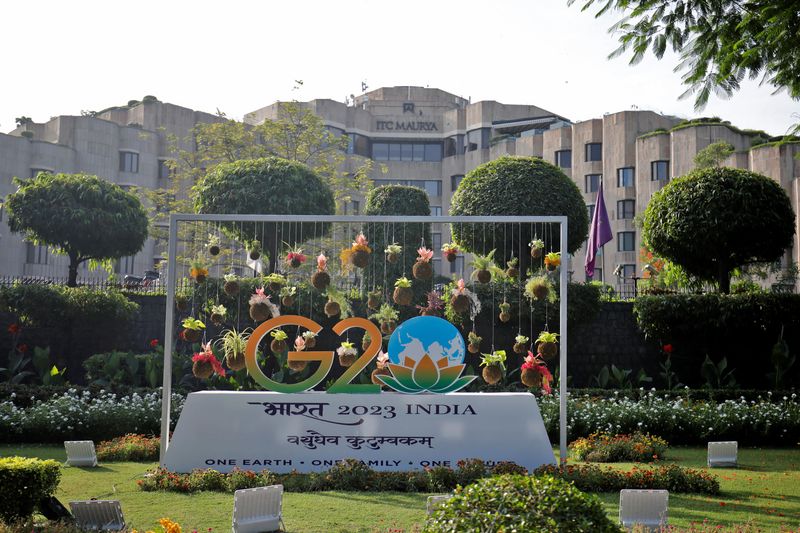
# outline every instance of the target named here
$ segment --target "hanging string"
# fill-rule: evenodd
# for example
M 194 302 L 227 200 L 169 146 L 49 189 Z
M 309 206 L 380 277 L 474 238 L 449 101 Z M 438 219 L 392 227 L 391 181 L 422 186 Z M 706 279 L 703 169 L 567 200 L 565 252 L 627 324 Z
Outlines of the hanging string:
M 496 283 L 492 276 L 490 279 L 491 299 L 492 310 L 491 308 L 491 322 L 492 327 L 491 332 L 491 352 L 495 352 L 495 334 L 497 317 L 496 316 L 495 291 Z M 492 223 L 492 245 L 496 247 L 496 233 L 495 235 L 496 225 Z M 486 223 L 483 223 L 484 237 L 484 243 L 485 245 L 485 235 Z M 484 252 L 486 247 L 484 246 Z

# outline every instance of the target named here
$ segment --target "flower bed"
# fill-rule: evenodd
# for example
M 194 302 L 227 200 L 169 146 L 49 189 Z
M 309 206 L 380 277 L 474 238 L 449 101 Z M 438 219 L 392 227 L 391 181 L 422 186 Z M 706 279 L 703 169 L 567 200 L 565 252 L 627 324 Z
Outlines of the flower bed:
M 127 461 L 157 461 L 159 457 L 160 441 L 160 437 L 149 437 L 142 435 L 128 434 L 108 441 L 103 441 L 98 444 L 96 451 L 98 460 L 102 462 Z
M 625 471 L 593 465 L 567 465 L 564 469 L 554 466 L 543 466 L 534 471 L 534 475 L 547 474 L 573 482 L 578 489 L 588 492 L 617 492 L 623 489 L 663 489 L 675 493 L 697 493 L 715 495 L 720 493 L 720 485 L 717 477 L 703 470 L 686 468 L 673 464 L 646 468 L 635 466 L 629 471 Z
M 576 459 L 597 462 L 649 462 L 663 458 L 669 444 L 662 438 L 637 432 L 630 435 L 624 434 L 615 435 L 598 431 L 588 437 L 578 439 L 570 443 L 569 447 Z

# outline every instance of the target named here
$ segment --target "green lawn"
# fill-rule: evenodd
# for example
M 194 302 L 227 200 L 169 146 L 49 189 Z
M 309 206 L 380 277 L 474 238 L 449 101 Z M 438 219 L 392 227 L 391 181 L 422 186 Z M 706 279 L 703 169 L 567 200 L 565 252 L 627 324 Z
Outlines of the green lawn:
M 669 524 L 684 527 L 708 519 L 709 523 L 725 525 L 749 523 L 766 531 L 781 531 L 800 528 L 800 449 L 739 449 L 740 469 L 714 469 L 720 478 L 723 494 L 718 497 L 670 494 Z M 232 495 L 217 493 L 202 493 L 190 495 L 141 492 L 134 481 L 147 469 L 155 465 L 140 463 L 107 463 L 97 468 L 65 468 L 57 497 L 63 502 L 73 499 L 103 498 L 120 500 L 127 520 L 134 527 L 140 529 L 156 529 L 158 518 L 166 516 L 181 523 L 184 531 L 229 530 L 231 525 Z M 317 493 L 285 493 L 284 498 L 284 520 L 289 532 L 410 532 L 423 523 L 426 494 L 321 492 Z M 62 447 L 30 446 L 0 446 L 0 456 L 19 455 L 66 460 Z M 667 459 L 689 467 L 705 468 L 705 448 L 672 447 Z M 618 494 L 599 494 L 609 515 L 615 520 L 618 514 Z M 617 468 L 629 468 L 632 464 L 617 464 Z

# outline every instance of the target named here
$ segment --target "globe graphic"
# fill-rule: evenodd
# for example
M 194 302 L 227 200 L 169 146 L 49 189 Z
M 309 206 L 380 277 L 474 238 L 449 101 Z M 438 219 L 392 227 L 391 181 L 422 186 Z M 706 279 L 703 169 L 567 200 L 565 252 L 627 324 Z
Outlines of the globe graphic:
M 463 363 L 465 356 L 465 346 L 463 338 L 458 329 L 449 322 L 441 318 L 429 316 L 419 316 L 404 322 L 394 331 L 390 338 L 388 346 L 388 354 L 390 362 L 397 364 L 401 364 L 409 358 L 416 363 L 426 354 L 436 363 L 443 358 L 447 359 L 448 366 Z

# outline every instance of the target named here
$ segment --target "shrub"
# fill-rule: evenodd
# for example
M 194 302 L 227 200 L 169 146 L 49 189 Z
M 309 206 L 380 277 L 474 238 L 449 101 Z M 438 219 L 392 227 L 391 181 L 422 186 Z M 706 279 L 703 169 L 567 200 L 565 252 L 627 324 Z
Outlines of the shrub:
M 58 486 L 61 474 L 60 466 L 55 460 L 43 460 L 19 457 L 0 458 L 0 520 L 9 522 L 31 516 L 40 500 L 53 495 Z
M 458 460 L 457 464 L 456 478 L 458 484 L 464 486 L 472 483 L 482 478 L 487 476 L 487 469 L 483 460 L 475 458 L 471 459 Z
M 589 492 L 616 492 L 625 488 L 646 489 L 663 489 L 678 493 L 695 493 L 715 495 L 721 493 L 718 479 L 706 471 L 681 467 L 674 464 L 644 468 L 635 466 L 630 471 L 622 471 L 608 467 L 602 468 L 596 465 L 584 464 L 586 465 L 568 465 L 564 468 L 550 465 L 541 466 L 534 471 L 534 475 L 554 476 L 570 482 L 581 490 Z
M 490 473 L 494 476 L 511 474 L 524 475 L 528 474 L 527 469 L 513 462 L 509 461 L 500 461 L 493 466 Z
M 362 491 L 368 489 L 374 477 L 375 472 L 361 461 L 354 459 L 345 459 L 329 469 L 326 476 L 326 480 L 331 488 L 335 490 L 357 490 Z
M 578 439 L 569 445 L 576 459 L 597 462 L 650 462 L 654 460 L 663 459 L 668 443 L 662 438 L 638 432 L 631 435 L 621 434 L 614 435 L 603 432 L 597 432 L 585 438 Z
M 435 466 L 424 469 L 427 475 L 429 489 L 434 492 L 440 492 L 449 490 L 457 485 L 458 477 L 455 471 L 451 468 L 447 466 Z
M 438 507 L 425 524 L 424 531 L 430 533 L 474 531 L 599 532 L 616 532 L 621 531 L 606 515 L 601 503 L 596 497 L 584 494 L 570 484 L 551 476 L 530 477 L 524 476 L 501 476 L 482 480 L 457 491 L 452 498 Z
M 103 441 L 98 444 L 96 452 L 99 461 L 103 462 L 126 461 L 155 461 L 159 459 L 160 443 L 160 438 L 134 434 L 129 434 L 107 441 Z

